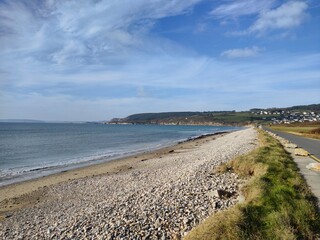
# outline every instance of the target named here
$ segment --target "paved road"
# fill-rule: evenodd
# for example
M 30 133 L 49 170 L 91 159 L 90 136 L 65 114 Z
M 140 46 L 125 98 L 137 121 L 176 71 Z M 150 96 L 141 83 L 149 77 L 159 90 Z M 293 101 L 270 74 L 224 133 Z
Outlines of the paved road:
M 299 136 L 293 134 L 276 131 L 273 130 L 269 128 L 265 128 L 264 126 L 264 129 L 274 133 L 286 139 L 304 149 L 319 159 L 320 159 L 320 140 L 307 138 Z

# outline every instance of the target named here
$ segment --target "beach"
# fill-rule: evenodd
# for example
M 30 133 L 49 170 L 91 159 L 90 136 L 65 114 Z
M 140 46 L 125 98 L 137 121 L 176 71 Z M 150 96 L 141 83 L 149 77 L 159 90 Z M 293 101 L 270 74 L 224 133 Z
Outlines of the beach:
M 0 238 L 7 239 L 31 238 L 36 239 L 77 239 L 81 238 L 98 239 L 180 239 L 189 231 L 201 221 L 214 212 L 223 210 L 237 203 L 241 198 L 240 188 L 246 181 L 230 171 L 222 174 L 215 171 L 217 166 L 254 149 L 258 143 L 256 131 L 251 127 L 235 132 L 208 136 L 181 143 L 174 146 L 126 158 L 72 170 L 0 188 Z

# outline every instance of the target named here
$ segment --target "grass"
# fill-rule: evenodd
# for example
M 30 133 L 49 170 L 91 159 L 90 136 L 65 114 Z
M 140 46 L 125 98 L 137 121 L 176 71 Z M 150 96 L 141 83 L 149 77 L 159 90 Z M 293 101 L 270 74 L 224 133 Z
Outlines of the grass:
M 304 180 L 298 172 L 298 168 L 290 156 L 283 148 L 277 140 L 263 132 L 260 132 L 260 138 L 261 146 L 257 149 L 249 154 L 238 158 L 225 165 L 220 166 L 219 171 L 233 171 L 248 179 L 248 184 L 241 190 L 246 199 L 244 203 L 235 206 L 225 211 L 216 213 L 208 218 L 188 234 L 185 239 L 190 240 L 223 239 L 317 239 L 320 235 L 320 217 L 315 203 L 315 199 L 306 184 Z
M 299 135 L 306 137 L 317 139 L 320 139 L 320 123 L 318 122 L 314 122 L 310 123 L 306 122 L 307 123 L 300 123 L 286 124 L 272 125 L 271 128 L 279 131 L 291 133 Z

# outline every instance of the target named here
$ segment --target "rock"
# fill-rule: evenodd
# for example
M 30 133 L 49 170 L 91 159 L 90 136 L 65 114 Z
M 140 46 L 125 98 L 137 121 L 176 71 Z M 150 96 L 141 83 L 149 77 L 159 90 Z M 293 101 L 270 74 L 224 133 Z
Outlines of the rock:
M 291 143 L 286 143 L 283 145 L 287 148 L 289 148 L 294 149 L 299 147 L 295 144 Z
M 311 170 L 320 171 L 320 163 L 311 163 L 307 165 L 306 168 Z
M 215 173 L 215 168 L 222 163 L 226 163 L 237 155 L 246 153 L 254 149 L 253 141 L 257 141 L 257 136 L 255 130 L 247 129 L 228 134 L 207 143 L 209 148 L 203 148 L 177 154 L 164 155 L 161 161 L 157 158 L 148 158 L 148 165 L 143 163 L 146 159 L 136 160 L 137 165 L 133 165 L 131 170 L 118 175 L 100 175 L 93 178 L 86 178 L 51 186 L 46 189 L 46 194 L 55 198 L 45 198 L 44 204 L 15 212 L 13 216 L 0 221 L 0 239 L 16 239 L 20 235 L 27 239 L 51 238 L 56 239 L 64 238 L 70 239 L 180 239 L 195 226 L 213 213 L 227 208 L 237 203 L 238 190 L 245 181 L 231 171 L 224 173 Z M 7 233 L 3 231 L 10 227 Z
M 218 190 L 215 190 L 207 192 L 207 196 L 212 197 L 214 197 L 219 198 L 220 196 L 218 192 Z
M 191 218 L 184 217 L 183 220 L 183 224 L 186 226 L 190 225 L 189 224 L 190 222 L 191 224 L 192 220 Z
M 222 206 L 221 202 L 216 202 L 214 207 L 216 208 L 214 209 L 220 209 Z
M 237 200 L 239 203 L 243 203 L 245 201 L 245 197 L 243 195 L 239 195 L 237 198 Z
M 301 148 L 297 148 L 294 150 L 294 154 L 298 156 L 308 156 L 309 154 L 307 151 Z
M 208 196 L 211 197 L 219 197 L 221 199 L 229 198 L 236 194 L 236 192 L 231 192 L 221 189 L 217 189 L 219 190 L 214 190 L 207 193 Z

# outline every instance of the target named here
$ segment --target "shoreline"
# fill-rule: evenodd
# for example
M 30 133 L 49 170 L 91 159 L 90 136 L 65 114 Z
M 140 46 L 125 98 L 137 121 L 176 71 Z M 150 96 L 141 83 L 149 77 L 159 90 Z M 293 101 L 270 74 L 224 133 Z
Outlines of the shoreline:
M 179 153 L 179 151 L 186 151 L 194 149 L 206 142 L 239 130 L 222 132 L 201 135 L 190 139 L 180 141 L 169 146 L 132 155 L 105 161 L 106 162 L 95 163 L 85 166 L 76 167 L 68 170 L 62 170 L 58 172 L 43 176 L 8 184 L 9 185 L 0 186 L 0 218 L 8 212 L 17 210 L 24 207 L 31 205 L 41 198 L 41 190 L 42 190 L 50 186 L 74 180 L 93 177 L 101 175 L 111 175 L 125 172 L 133 169 L 136 164 L 154 158 L 161 158 L 165 155 L 173 153 Z
M 119 161 L 119 160 L 50 176 L 36 180 L 14 185 L 7 188 L 6 197 L 17 196 L 1 201 L 0 238 L 9 239 L 27 238 L 48 239 L 80 239 L 84 238 L 93 239 L 180 239 L 211 214 L 224 210 L 238 203 L 241 198 L 241 188 L 246 180 L 232 172 L 222 173 L 216 170 L 218 166 L 252 150 L 257 146 L 257 133 L 252 127 L 241 130 L 225 134 L 206 136 L 153 152 L 139 155 Z M 0 190 L 1 197 L 5 189 Z
M 174 146 L 178 144 L 194 140 L 205 136 L 209 136 L 217 134 L 231 132 L 241 130 L 241 128 L 223 131 L 223 129 L 217 132 L 205 132 L 199 135 L 188 137 L 173 140 L 169 140 L 160 143 L 156 145 L 149 146 L 145 146 L 138 149 L 133 149 L 114 154 L 105 155 L 97 156 L 99 155 L 85 156 L 86 160 L 62 163 L 55 165 L 45 165 L 37 167 L 23 169 L 16 173 L 1 176 L 0 181 L 0 188 L 8 186 L 14 184 L 32 180 L 56 174 L 67 171 L 71 171 L 75 169 L 83 168 L 116 160 L 120 160 L 134 156 L 152 152 L 160 150 L 165 148 Z

